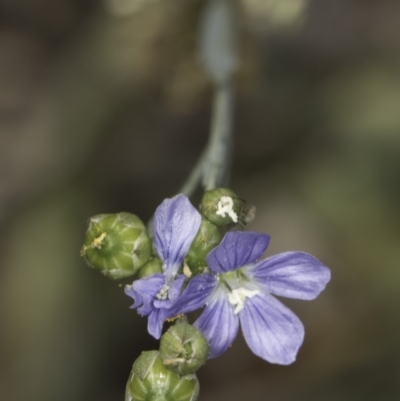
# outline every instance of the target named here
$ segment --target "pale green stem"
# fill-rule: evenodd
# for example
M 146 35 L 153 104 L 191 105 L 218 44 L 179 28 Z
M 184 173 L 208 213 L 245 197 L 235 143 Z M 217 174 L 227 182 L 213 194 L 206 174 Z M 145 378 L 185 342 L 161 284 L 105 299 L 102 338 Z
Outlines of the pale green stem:
M 182 187 L 180 192 L 190 197 L 201 182 L 204 190 L 209 190 L 217 187 L 226 186 L 229 180 L 233 146 L 232 131 L 233 105 L 233 91 L 231 79 L 228 82 L 222 83 L 216 85 L 213 103 L 210 132 L 209 140 L 206 147 L 188 178 Z
M 202 183 L 205 190 L 209 190 L 218 187 L 227 185 L 229 178 L 233 146 L 232 133 L 233 103 L 233 90 L 231 80 L 216 86 L 213 104 L 213 108 L 209 141 L 207 148 L 206 157 L 203 166 Z

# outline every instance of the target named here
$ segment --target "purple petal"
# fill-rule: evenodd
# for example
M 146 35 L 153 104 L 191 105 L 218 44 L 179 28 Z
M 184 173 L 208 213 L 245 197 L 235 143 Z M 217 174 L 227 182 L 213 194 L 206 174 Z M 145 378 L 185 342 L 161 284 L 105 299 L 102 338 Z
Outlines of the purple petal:
M 148 331 L 150 335 L 151 335 L 156 339 L 160 339 L 164 322 L 165 322 L 166 316 L 165 309 L 153 309 L 148 318 Z
M 225 352 L 232 343 L 236 336 L 238 331 L 239 323 L 238 315 L 234 314 L 233 307 L 228 301 L 226 293 L 222 292 L 221 290 L 217 290 L 217 293 L 213 294 L 213 299 L 206 307 L 201 315 L 194 324 L 203 334 L 209 343 L 210 347 L 210 353 L 209 357 L 213 358 L 218 356 Z
M 169 299 L 172 301 L 176 301 L 180 295 L 182 286 L 186 278 L 186 276 L 182 274 L 181 274 L 179 275 L 178 275 L 172 283 L 171 282 L 169 293 Z
M 167 281 L 170 281 L 176 274 L 201 224 L 201 216 L 192 205 L 187 197 L 183 195 L 178 195 L 173 198 L 164 200 L 155 212 L 154 223 L 154 241 L 157 252 L 159 256 L 164 262 L 164 271 L 167 277 Z
M 265 234 L 254 232 L 243 232 L 235 231 L 233 232 L 228 232 L 220 244 L 209 253 L 207 257 L 207 263 L 210 269 L 216 273 L 222 273 L 234 270 L 245 265 L 253 263 L 261 257 L 269 245 L 270 240 L 270 236 Z
M 264 284 L 267 291 L 276 295 L 292 298 L 307 300 L 311 300 L 317 297 L 329 281 L 331 276 L 329 268 L 320 263 L 317 259 L 307 253 L 299 252 L 284 252 L 261 261 L 248 269 L 256 280 Z
M 246 342 L 254 354 L 270 362 L 285 365 L 290 364 L 295 361 L 297 353 L 304 339 L 304 328 L 298 317 L 285 306 L 269 294 L 265 293 L 250 298 L 247 298 L 243 309 L 240 313 L 240 320 L 242 329 Z
M 171 310 L 170 316 L 176 316 L 180 314 L 188 313 L 198 309 L 204 306 L 207 300 L 210 295 L 214 290 L 218 284 L 218 280 L 213 276 L 209 274 L 203 274 L 195 276 L 191 279 L 188 285 L 184 291 Z
M 125 286 L 125 293 L 129 296 L 133 298 L 135 302 L 131 308 L 138 309 L 138 313 L 143 316 L 147 316 L 153 309 L 153 302 L 157 294 L 164 284 L 165 283 L 165 279 L 164 275 L 159 273 L 133 282 L 132 286 Z

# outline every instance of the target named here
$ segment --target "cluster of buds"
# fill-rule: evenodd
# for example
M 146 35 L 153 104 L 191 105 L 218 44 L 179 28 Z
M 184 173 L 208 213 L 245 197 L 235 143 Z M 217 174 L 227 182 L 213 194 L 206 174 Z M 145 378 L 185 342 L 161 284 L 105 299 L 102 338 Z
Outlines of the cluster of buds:
M 158 256 L 153 254 L 152 242 L 144 224 L 138 216 L 129 213 L 124 212 L 116 214 L 101 214 L 90 218 L 84 244 L 81 250 L 81 255 L 91 267 L 98 269 L 104 275 L 112 279 L 123 279 L 138 273 L 138 277 L 141 278 L 162 272 L 162 262 Z M 238 224 L 243 226 L 254 220 L 255 210 L 254 206 L 247 204 L 231 190 L 226 188 L 219 188 L 205 192 L 199 207 L 202 218 L 200 227 L 185 258 L 185 264 L 191 271 L 187 274 L 194 275 L 204 272 L 206 265 L 206 255 L 220 243 L 222 238 L 221 228 Z
M 210 351 L 208 342 L 199 329 L 187 323 L 185 319 L 174 319 L 174 323 L 161 337 L 159 351 L 144 351 L 134 363 L 126 388 L 126 401 L 144 400 L 155 401 L 179 400 L 184 401 L 196 401 L 199 391 L 199 385 L 195 372 L 208 360 Z M 139 281 L 162 275 L 165 269 L 164 259 L 154 251 L 155 247 L 141 219 L 135 215 L 123 212 L 116 214 L 103 214 L 92 217 L 89 222 L 81 254 L 89 265 L 111 279 L 123 279 L 137 274 Z M 248 224 L 255 209 L 250 207 L 231 190 L 226 188 L 218 188 L 205 192 L 199 207 L 199 227 L 190 244 L 179 270 L 187 279 L 207 271 L 206 256 L 222 241 L 222 235 L 228 228 Z

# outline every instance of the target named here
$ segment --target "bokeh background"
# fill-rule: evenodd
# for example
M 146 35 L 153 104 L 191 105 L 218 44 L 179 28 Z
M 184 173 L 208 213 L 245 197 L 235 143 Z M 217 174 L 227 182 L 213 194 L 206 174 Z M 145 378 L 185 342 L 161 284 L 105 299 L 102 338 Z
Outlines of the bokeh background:
M 0 400 L 21 401 L 123 401 L 125 385 L 132 363 L 142 350 L 158 347 L 146 332 L 146 320 L 128 308 L 131 303 L 118 282 L 112 282 L 86 266 L 79 256 L 88 217 L 101 212 L 130 211 L 147 220 L 162 200 L 175 194 L 192 168 L 208 137 L 213 88 L 196 55 L 198 19 L 204 0 L 0 0 Z M 306 326 L 306 337 L 295 364 L 289 367 L 273 366 L 252 355 L 240 335 L 229 352 L 200 369 L 201 400 L 337 401 L 400 400 L 400 1 L 392 0 L 242 0 L 240 15 L 240 66 L 236 76 L 235 149 L 231 186 L 239 195 L 258 207 L 258 217 L 250 228 L 273 236 L 268 254 L 289 250 L 303 250 L 315 255 L 332 269 L 332 282 L 315 302 L 285 301 L 300 317 Z

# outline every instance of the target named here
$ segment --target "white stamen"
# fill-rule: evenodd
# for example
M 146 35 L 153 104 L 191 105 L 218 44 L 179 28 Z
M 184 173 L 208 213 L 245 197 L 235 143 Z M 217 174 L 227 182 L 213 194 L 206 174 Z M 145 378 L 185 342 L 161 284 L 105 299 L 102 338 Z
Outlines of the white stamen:
M 224 218 L 227 215 L 231 218 L 234 223 L 237 223 L 238 219 L 237 215 L 233 209 L 233 200 L 231 197 L 227 196 L 222 196 L 219 202 L 218 202 L 216 214 L 219 215 Z
M 168 283 L 165 283 L 162 288 L 161 288 L 156 296 L 157 299 L 162 300 L 166 300 L 168 297 L 170 286 Z
M 234 312 L 234 314 L 238 314 L 244 307 L 244 305 L 246 298 L 251 298 L 260 293 L 260 291 L 256 290 L 250 290 L 243 288 L 238 288 L 240 289 L 235 289 L 231 291 L 228 295 L 228 300 L 231 305 L 235 307 Z

